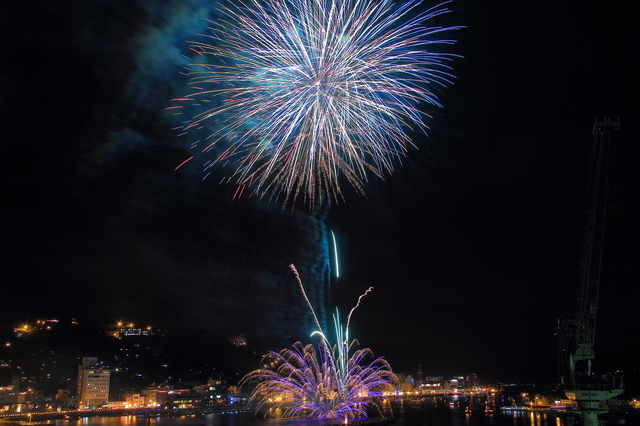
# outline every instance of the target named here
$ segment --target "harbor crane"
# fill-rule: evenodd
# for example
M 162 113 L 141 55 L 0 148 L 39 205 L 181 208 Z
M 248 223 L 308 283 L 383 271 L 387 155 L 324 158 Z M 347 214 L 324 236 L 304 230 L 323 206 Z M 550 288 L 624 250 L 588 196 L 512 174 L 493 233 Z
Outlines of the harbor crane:
M 561 318 L 559 331 L 561 356 L 561 387 L 568 399 L 574 401 L 582 426 L 598 426 L 598 415 L 608 412 L 607 400 L 625 392 L 621 376 L 598 376 L 593 368 L 598 298 L 606 216 L 608 205 L 608 166 L 609 144 L 612 132 L 620 129 L 620 121 L 604 120 L 593 123 L 592 142 L 588 172 L 584 236 L 581 258 L 578 297 L 578 302 L 574 312 Z

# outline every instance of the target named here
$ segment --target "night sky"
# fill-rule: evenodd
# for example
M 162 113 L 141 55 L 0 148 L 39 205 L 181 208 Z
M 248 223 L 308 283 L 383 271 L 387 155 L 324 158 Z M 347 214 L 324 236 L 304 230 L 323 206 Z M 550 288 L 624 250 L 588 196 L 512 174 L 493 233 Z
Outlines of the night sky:
M 436 360 L 455 360 L 462 375 L 474 372 L 498 380 L 553 380 L 557 371 L 555 327 L 558 316 L 573 307 L 578 277 L 586 168 L 594 118 L 619 117 L 622 123 L 610 151 L 610 201 L 603 264 L 596 349 L 600 355 L 614 357 L 638 347 L 638 338 L 630 330 L 637 325 L 640 191 L 637 84 L 632 65 L 631 6 L 621 0 L 590 6 L 565 2 L 454 1 L 445 23 L 467 26 L 457 32 L 454 52 L 464 57 L 453 62 L 456 84 L 441 92 L 442 109 L 431 109 L 429 137 L 414 135 L 420 151 L 412 151 L 394 175 L 369 183 L 366 198 L 346 191 L 344 201 L 311 213 L 303 206 L 283 210 L 281 205 L 246 197 L 233 201 L 234 188 L 203 177 L 197 166 L 173 169 L 187 157 L 188 142 L 176 136 L 174 119 L 165 110 L 171 98 L 185 94 L 187 80 L 183 74 L 185 42 L 204 30 L 216 2 L 192 1 L 36 1 L 0 5 L 0 96 L 4 195 L 2 205 L 2 326 L 41 316 L 79 316 L 107 322 L 123 319 L 202 328 L 217 333 L 246 333 L 251 340 L 279 332 L 279 343 L 308 338 L 299 331 L 313 324 L 287 265 L 295 262 L 314 299 L 348 310 L 368 287 L 374 287 L 353 316 L 351 337 L 391 354 L 404 353 L 402 369 L 422 363 L 424 373 L 443 374 Z M 328 281 L 328 231 L 337 235 L 341 277 Z

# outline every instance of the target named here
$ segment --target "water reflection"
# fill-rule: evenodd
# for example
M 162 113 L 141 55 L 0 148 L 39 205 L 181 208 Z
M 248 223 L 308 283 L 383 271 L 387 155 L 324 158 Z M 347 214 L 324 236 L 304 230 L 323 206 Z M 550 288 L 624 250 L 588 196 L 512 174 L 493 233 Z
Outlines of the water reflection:
M 501 411 L 497 401 L 487 395 L 455 395 L 448 397 L 426 397 L 404 400 L 396 400 L 393 405 L 395 417 L 399 420 L 397 424 L 410 426 L 416 424 L 423 424 L 433 426 L 566 426 L 565 422 L 552 412 L 510 411 Z
M 413 426 L 417 425 L 440 426 L 566 426 L 565 422 L 553 413 L 539 413 L 527 411 L 501 411 L 496 401 L 487 396 L 479 395 L 469 396 L 455 395 L 444 397 L 438 396 L 420 397 L 392 400 L 391 405 L 397 426 Z M 257 418 L 250 413 L 225 413 L 172 417 L 160 417 L 142 418 L 133 416 L 111 417 L 93 417 L 76 420 L 56 420 L 56 426 L 281 426 L 326 426 L 341 423 L 336 420 L 297 419 L 277 422 L 269 419 Z

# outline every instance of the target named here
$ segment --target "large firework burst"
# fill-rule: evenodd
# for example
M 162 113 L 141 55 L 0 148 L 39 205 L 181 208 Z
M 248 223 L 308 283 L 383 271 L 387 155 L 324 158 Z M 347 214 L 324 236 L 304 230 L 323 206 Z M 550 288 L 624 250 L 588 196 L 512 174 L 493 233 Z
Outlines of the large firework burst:
M 449 11 L 441 5 L 420 12 L 420 0 L 411 0 L 395 5 L 392 0 L 250 0 L 246 3 L 219 9 L 225 17 L 212 23 L 208 42 L 191 42 L 192 50 L 212 61 L 193 65 L 191 74 L 194 92 L 178 100 L 212 107 L 196 115 L 186 128 L 200 128 L 210 122 L 210 134 L 202 150 L 216 152 L 216 159 L 209 165 L 230 160 L 236 165 L 233 178 L 240 188 L 250 187 L 257 194 L 284 194 L 285 198 L 302 196 L 312 203 L 321 191 L 333 198 L 341 197 L 340 176 L 344 176 L 360 193 L 369 173 L 381 177 L 393 171 L 398 159 L 404 156 L 412 142 L 406 133 L 407 129 L 422 130 L 426 128 L 421 102 L 439 106 L 436 87 L 450 84 L 452 76 L 446 63 L 453 55 L 434 51 L 435 45 L 450 44 L 452 40 L 439 39 L 438 34 L 457 27 L 430 27 L 422 24 Z
M 362 297 L 368 293 L 371 289 L 361 296 L 357 304 L 351 311 L 344 327 L 340 324 L 337 311 L 334 317 L 336 344 L 332 346 L 322 330 L 296 271 L 292 266 L 306 300 L 314 316 L 318 330 L 312 334 L 321 337 L 316 349 L 312 344 L 304 345 L 298 342 L 288 349 L 284 349 L 278 353 L 270 352 L 265 359 L 275 367 L 256 370 L 243 377 L 241 384 L 245 384 L 255 379 L 259 382 L 252 392 L 251 400 L 257 402 L 257 410 L 267 406 L 281 409 L 283 417 L 301 416 L 317 418 L 334 418 L 349 419 L 369 416 L 369 407 L 381 413 L 379 404 L 384 389 L 391 390 L 391 383 L 397 380 L 386 360 L 374 357 L 370 349 L 366 348 L 355 350 L 356 340 L 349 342 L 348 327 L 351 315 L 358 306 Z

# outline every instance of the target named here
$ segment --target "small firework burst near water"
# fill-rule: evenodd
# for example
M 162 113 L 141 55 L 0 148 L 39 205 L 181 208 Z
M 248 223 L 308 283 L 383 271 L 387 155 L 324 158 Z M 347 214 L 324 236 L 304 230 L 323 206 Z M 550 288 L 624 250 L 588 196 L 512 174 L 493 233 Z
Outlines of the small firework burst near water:
M 297 278 L 304 296 L 314 316 L 318 330 L 311 335 L 317 335 L 320 339 L 316 347 L 298 342 L 288 349 L 284 349 L 277 353 L 272 351 L 265 359 L 265 368 L 253 371 L 243 378 L 241 384 L 245 384 L 256 378 L 258 384 L 251 394 L 251 400 L 257 403 L 257 409 L 269 407 L 282 410 L 282 417 L 340 418 L 346 420 L 356 418 L 367 417 L 371 408 L 381 414 L 380 402 L 383 389 L 391 390 L 391 383 L 397 381 L 388 363 L 383 358 L 374 358 L 373 354 L 368 348 L 356 349 L 357 341 L 349 341 L 348 328 L 351 315 L 371 288 L 360 297 L 357 304 L 350 312 L 345 327 L 340 324 L 337 311 L 334 317 L 336 343 L 332 346 L 321 328 L 311 304 L 307 297 L 295 267 L 290 266 Z
M 425 104 L 440 106 L 436 92 L 452 80 L 447 63 L 454 55 L 440 52 L 443 46 L 454 41 L 441 38 L 442 34 L 459 27 L 424 26 L 449 10 L 441 4 L 425 11 L 420 1 L 412 0 L 395 4 L 390 0 L 250 0 L 219 9 L 224 17 L 213 22 L 207 42 L 191 42 L 191 49 L 201 63 L 190 66 L 193 92 L 176 100 L 184 105 L 191 104 L 202 109 L 182 131 L 207 127 L 209 137 L 200 143 L 200 150 L 213 153 L 215 159 L 208 167 L 230 161 L 235 167 L 232 178 L 242 191 L 246 188 L 258 195 L 284 195 L 285 200 L 301 197 L 312 205 L 321 192 L 334 199 L 342 199 L 341 182 L 343 178 L 362 194 L 369 175 L 383 177 L 391 172 L 413 143 L 407 135 L 408 129 L 425 131 Z

